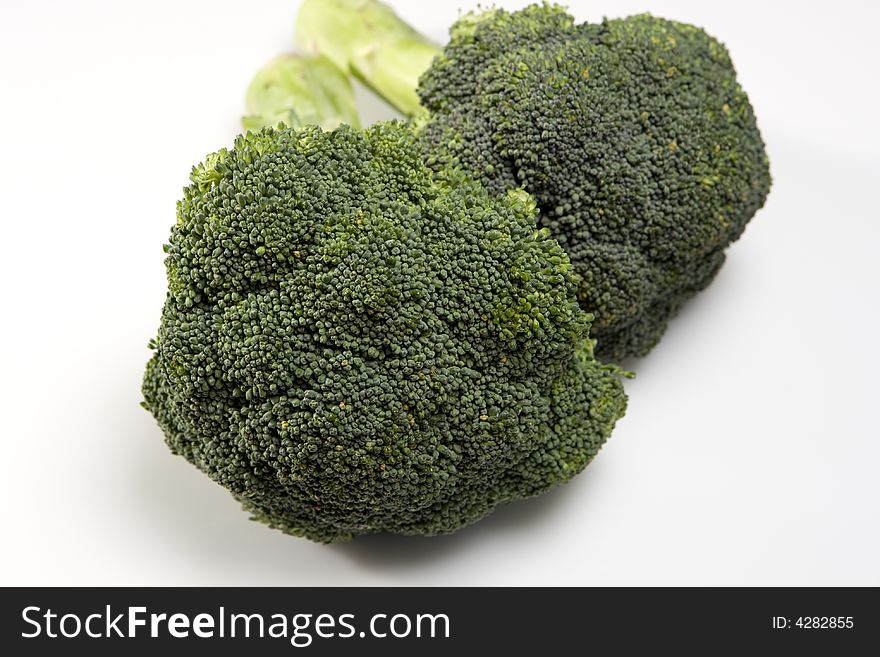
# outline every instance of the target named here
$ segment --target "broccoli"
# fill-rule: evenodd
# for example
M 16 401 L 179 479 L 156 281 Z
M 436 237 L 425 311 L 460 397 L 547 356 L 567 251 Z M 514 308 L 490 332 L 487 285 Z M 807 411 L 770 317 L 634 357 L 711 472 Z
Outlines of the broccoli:
M 420 78 L 409 76 L 425 107 L 416 122 L 433 167 L 459 166 L 494 192 L 522 187 L 535 197 L 539 210 L 538 225 L 548 228 L 565 249 L 582 281 L 577 295 L 582 306 L 595 317 L 592 332 L 598 341 L 597 356 L 614 360 L 648 354 L 685 301 L 711 282 L 724 261 L 724 249 L 740 236 L 750 218 L 763 206 L 771 184 L 768 161 L 753 111 L 724 46 L 699 28 L 646 15 L 579 25 L 558 5 L 534 5 L 512 13 L 499 9 L 464 15 L 452 28 L 450 41 Z M 344 26 L 337 24 L 332 34 L 344 39 Z M 377 43 L 388 41 L 381 32 L 373 36 Z
M 605 441 L 627 405 L 618 367 L 597 363 L 589 335 L 590 318 L 576 302 L 577 278 L 566 254 L 546 229 L 535 228 L 535 202 L 521 190 L 493 195 L 452 168 L 429 169 L 411 128 L 393 121 L 361 131 L 344 125 L 329 133 L 317 127 L 260 130 L 237 138 L 233 148 L 214 153 L 192 170 L 166 250 L 168 294 L 143 384 L 144 406 L 155 416 L 171 448 L 229 490 L 254 518 L 293 535 L 327 543 L 373 532 L 429 535 L 450 532 L 481 518 L 500 504 L 540 493 L 580 473 Z

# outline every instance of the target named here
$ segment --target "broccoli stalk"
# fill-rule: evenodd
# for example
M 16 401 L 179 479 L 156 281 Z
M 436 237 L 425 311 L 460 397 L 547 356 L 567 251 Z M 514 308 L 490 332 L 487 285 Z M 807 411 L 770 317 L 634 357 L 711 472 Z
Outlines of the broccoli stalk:
M 307 52 L 319 53 L 330 59 L 343 71 L 347 71 L 406 116 L 414 117 L 423 112 L 416 91 L 420 76 L 427 70 L 440 48 L 408 25 L 388 6 L 375 0 L 304 0 L 298 15 L 295 31 L 298 44 Z
M 246 105 L 248 114 L 241 119 L 244 130 L 254 130 L 267 126 L 276 126 L 282 123 L 292 127 L 315 124 L 327 130 L 331 130 L 344 123 L 358 128 L 359 122 L 352 86 L 346 73 L 325 56 L 286 54 L 274 59 L 257 72 L 246 93 Z

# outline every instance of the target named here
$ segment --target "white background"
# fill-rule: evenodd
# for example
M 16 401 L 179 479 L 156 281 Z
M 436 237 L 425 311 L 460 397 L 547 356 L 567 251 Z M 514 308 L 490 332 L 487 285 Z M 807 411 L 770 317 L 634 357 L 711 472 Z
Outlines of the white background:
M 254 71 L 278 52 L 291 49 L 297 2 L 227 0 L 3 3 L 0 9 L 0 277 L 3 287 L 0 323 L 0 492 L 3 502 L 0 584 L 288 585 L 749 584 L 880 585 L 880 443 L 877 429 L 880 254 L 880 136 L 876 29 L 880 16 L 876 3 L 573 1 L 575 17 L 592 20 L 643 11 L 702 25 L 728 45 L 766 137 L 775 183 L 766 206 L 754 219 L 712 287 L 688 305 L 650 357 L 629 364 L 639 376 L 627 384 L 631 409 L 594 463 L 572 483 L 537 499 L 513 504 L 458 534 L 435 538 L 369 537 L 325 547 L 253 524 L 224 490 L 167 449 L 151 416 L 139 407 L 141 375 L 165 293 L 163 247 L 192 164 L 233 139 L 243 107 L 243 93 Z M 439 41 L 467 0 L 452 2 L 393 2 L 410 22 Z M 390 110 L 366 99 L 366 119 L 391 116 Z

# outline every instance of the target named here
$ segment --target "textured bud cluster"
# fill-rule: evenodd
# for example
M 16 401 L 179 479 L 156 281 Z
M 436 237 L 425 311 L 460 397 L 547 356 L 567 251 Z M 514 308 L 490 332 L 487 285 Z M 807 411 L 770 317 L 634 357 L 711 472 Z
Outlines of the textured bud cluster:
M 386 122 L 361 132 L 344 126 L 330 133 L 313 128 L 251 132 L 193 169 L 166 252 L 169 291 L 143 388 L 146 406 L 158 420 L 170 447 L 231 491 L 256 518 L 289 533 L 325 542 L 380 531 L 414 534 L 448 533 L 485 515 L 500 503 L 540 493 L 580 472 L 604 442 L 626 406 L 618 369 L 593 359 L 589 317 L 577 303 L 578 279 L 566 254 L 546 229 L 536 229 L 536 208 L 530 196 L 517 190 L 494 196 L 452 169 L 429 168 L 409 126 Z

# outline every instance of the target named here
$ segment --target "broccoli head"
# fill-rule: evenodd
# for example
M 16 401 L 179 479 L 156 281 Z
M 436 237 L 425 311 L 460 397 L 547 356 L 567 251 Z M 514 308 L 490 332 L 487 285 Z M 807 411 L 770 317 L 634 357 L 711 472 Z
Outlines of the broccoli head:
M 455 170 L 429 169 L 409 127 L 387 122 L 362 131 L 343 126 L 330 133 L 317 128 L 265 130 L 239 137 L 232 149 L 219 151 L 194 168 L 167 246 L 168 294 L 143 384 L 144 406 L 156 417 L 170 447 L 229 490 L 255 518 L 288 533 L 328 542 L 373 532 L 432 534 L 450 532 L 481 517 L 501 503 L 537 494 L 578 474 L 597 452 L 626 408 L 619 369 L 596 362 L 588 335 L 590 317 L 577 305 L 577 277 L 566 254 L 546 229 L 536 229 L 534 202 L 520 190 L 493 196 Z
M 579 25 L 559 6 L 537 5 L 512 13 L 497 9 L 464 16 L 452 27 L 450 42 L 420 80 L 419 94 L 429 116 L 421 121 L 421 138 L 439 166 L 457 165 L 479 178 L 492 192 L 522 187 L 534 196 L 540 211 L 539 221 L 564 247 L 582 281 L 577 295 L 583 307 L 594 314 L 593 331 L 599 356 L 614 359 L 645 354 L 659 341 L 668 321 L 688 298 L 711 282 L 724 260 L 724 249 L 742 233 L 748 221 L 764 203 L 771 181 L 764 147 L 749 100 L 737 82 L 734 68 L 724 46 L 699 28 L 646 15 Z
M 245 100 L 248 112 L 241 120 L 245 130 L 254 130 L 266 126 L 276 126 L 282 123 L 286 126 L 319 125 L 325 129 L 332 129 L 344 123 L 358 128 L 359 121 L 353 89 L 347 74 L 338 68 L 330 59 L 320 55 L 309 56 L 305 55 L 287 54 L 275 58 L 259 70 L 248 87 Z

